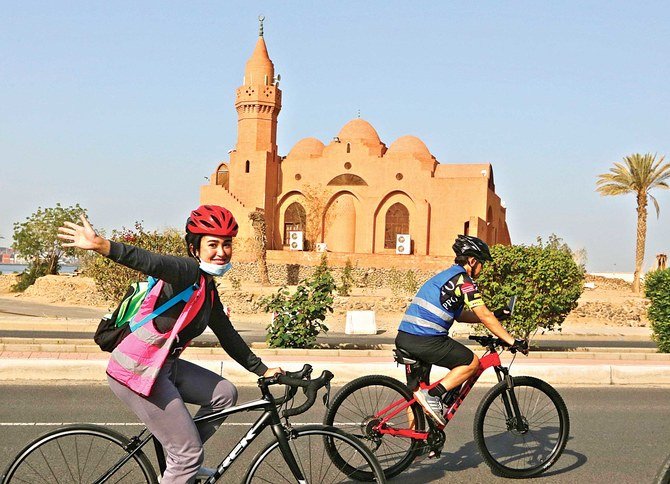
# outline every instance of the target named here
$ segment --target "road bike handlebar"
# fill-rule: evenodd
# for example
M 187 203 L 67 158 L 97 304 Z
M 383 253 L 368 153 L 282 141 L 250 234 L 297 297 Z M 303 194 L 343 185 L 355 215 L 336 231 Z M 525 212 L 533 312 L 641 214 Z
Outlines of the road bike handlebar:
M 259 384 L 267 387 L 271 385 L 282 384 L 289 387 L 286 396 L 274 399 L 276 404 L 280 405 L 293 398 L 297 392 L 298 388 L 302 388 L 308 400 L 298 407 L 284 410 L 283 417 L 289 417 L 303 413 L 309 409 L 314 403 L 319 389 L 329 385 L 331 380 L 334 376 L 330 371 L 324 370 L 318 378 L 314 379 L 310 379 L 313 370 L 311 365 L 305 364 L 301 370 L 296 372 L 288 372 L 259 380 Z
M 329 385 L 331 380 L 335 376 L 329 371 L 325 369 L 318 378 L 313 380 L 301 380 L 281 375 L 278 378 L 278 382 L 293 387 L 302 387 L 307 398 L 307 399 L 303 404 L 296 408 L 288 409 L 283 411 L 283 417 L 289 417 L 303 413 L 309 409 L 314 403 L 319 389 Z

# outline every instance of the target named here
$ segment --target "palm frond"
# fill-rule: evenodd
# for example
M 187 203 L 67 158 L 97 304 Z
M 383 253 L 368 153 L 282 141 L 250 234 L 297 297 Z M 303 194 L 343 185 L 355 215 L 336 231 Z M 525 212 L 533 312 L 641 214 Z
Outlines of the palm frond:
M 670 163 L 663 163 L 666 157 L 662 156 L 658 159 L 656 154 L 647 153 L 643 155 L 637 153 L 625 157 L 623 163 L 615 162 L 609 173 L 599 175 L 596 184 L 596 191 L 605 196 L 631 193 L 647 193 L 654 188 L 666 189 L 670 188 Z

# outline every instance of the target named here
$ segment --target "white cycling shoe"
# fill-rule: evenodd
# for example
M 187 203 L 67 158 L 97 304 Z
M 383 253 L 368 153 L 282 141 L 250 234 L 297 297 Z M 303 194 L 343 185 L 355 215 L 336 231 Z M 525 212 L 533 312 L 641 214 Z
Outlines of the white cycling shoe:
M 446 426 L 446 421 L 443 415 L 443 406 L 440 397 L 429 395 L 428 390 L 420 389 L 413 393 L 413 395 L 417 402 L 423 408 L 425 413 L 433 419 L 437 423 L 443 426 Z

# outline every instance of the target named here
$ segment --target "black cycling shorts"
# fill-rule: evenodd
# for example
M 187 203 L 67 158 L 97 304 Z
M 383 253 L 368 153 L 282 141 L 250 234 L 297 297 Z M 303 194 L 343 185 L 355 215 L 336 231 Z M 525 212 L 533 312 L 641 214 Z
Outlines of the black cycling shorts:
M 451 369 L 460 366 L 466 366 L 471 364 L 474 357 L 474 353 L 464 345 L 446 335 L 442 336 L 420 336 L 407 333 L 399 330 L 395 342 L 396 346 L 406 351 L 415 357 L 427 364 L 425 370 L 412 376 L 407 375 L 408 383 L 408 387 L 415 388 L 417 384 L 416 379 L 429 383 L 429 378 L 431 365 L 434 365 Z

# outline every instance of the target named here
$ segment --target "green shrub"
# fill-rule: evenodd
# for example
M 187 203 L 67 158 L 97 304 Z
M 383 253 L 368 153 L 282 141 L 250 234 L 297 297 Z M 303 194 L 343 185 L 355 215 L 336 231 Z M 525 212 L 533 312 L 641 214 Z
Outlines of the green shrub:
M 419 290 L 419 285 L 414 271 L 408 270 L 404 272 L 396 269 L 390 269 L 388 282 L 392 292 L 396 296 L 408 295 L 413 295 Z
M 82 274 L 93 278 L 103 297 L 111 301 L 119 301 L 125 293 L 128 286 L 132 283 L 147 278 L 143 274 L 116 263 L 109 259 L 94 253 L 86 253 L 82 258 Z M 163 232 L 145 230 L 141 222 L 136 222 L 133 229 L 124 228 L 113 231 L 110 240 L 121 242 L 159 253 L 181 256 L 187 256 L 185 244 L 182 234 L 174 229 L 168 229 Z
M 506 306 L 511 295 L 517 295 L 517 300 L 512 319 L 502 322 L 509 332 L 519 337 L 527 338 L 539 327 L 547 330 L 558 329 L 566 317 L 577 305 L 577 301 L 583 291 L 584 269 L 574 261 L 572 251 L 557 236 L 551 236 L 548 243 L 543 243 L 539 237 L 536 245 L 492 246 L 491 251 L 494 260 L 486 265 L 477 281 L 481 289 L 488 307 L 493 310 Z
M 341 284 L 337 288 L 337 292 L 339 296 L 350 296 L 352 286 L 354 285 L 353 267 L 350 259 L 347 257 L 346 262 L 341 274 Z
M 319 334 L 329 330 L 324 323 L 327 312 L 332 312 L 333 294 L 335 287 L 335 282 L 327 266 L 327 260 L 325 254 L 321 257 L 321 262 L 311 277 L 301 281 L 292 295 L 286 287 L 280 288 L 277 293 L 260 300 L 261 307 L 266 311 L 274 313 L 273 321 L 267 328 L 267 342 L 270 347 L 287 348 L 306 348 L 313 347 Z
M 654 339 L 657 343 L 660 351 L 666 353 L 670 353 L 670 269 L 658 270 L 646 274 L 644 284 L 645 294 L 651 303 L 648 310 L 648 316 L 650 320 Z
M 36 281 L 39 277 L 43 277 L 49 273 L 49 264 L 45 262 L 32 261 L 28 266 L 19 276 L 16 283 L 10 287 L 12 292 L 23 292 Z
M 228 279 L 232 288 L 232 289 L 237 291 L 241 289 L 241 281 L 239 277 L 234 276 L 230 276 Z

